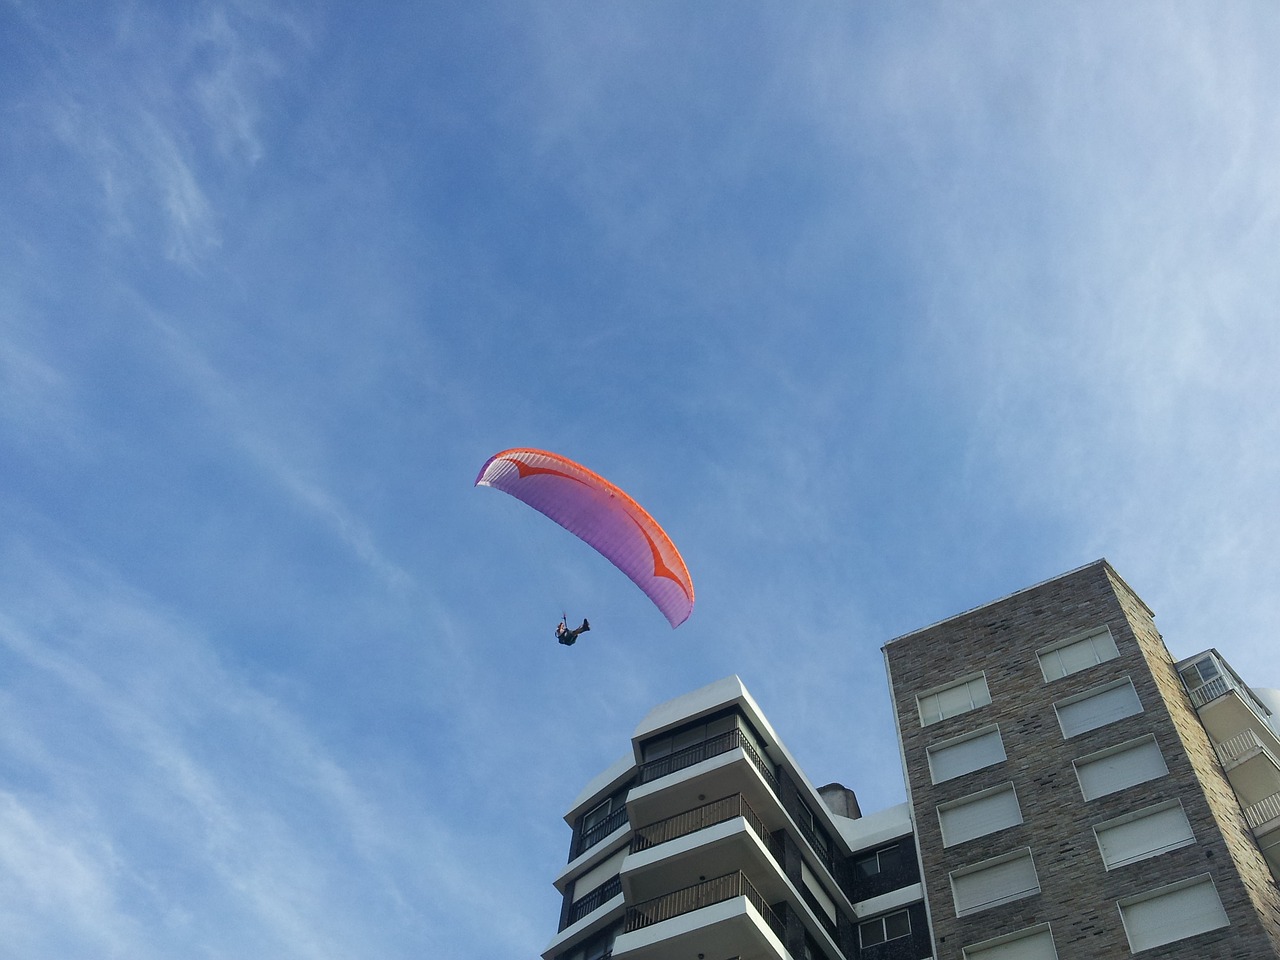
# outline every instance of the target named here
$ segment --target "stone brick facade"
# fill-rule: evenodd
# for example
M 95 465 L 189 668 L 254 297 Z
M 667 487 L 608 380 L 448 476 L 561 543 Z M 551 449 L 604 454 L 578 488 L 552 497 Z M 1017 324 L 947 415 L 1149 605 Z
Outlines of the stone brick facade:
M 1060 960 L 1127 957 L 1131 953 L 1116 901 L 1186 878 L 1211 875 L 1231 925 L 1144 952 L 1152 960 L 1280 957 L 1280 896 L 1147 608 L 1104 560 L 888 643 L 885 652 L 934 931 L 937 960 L 960 958 L 964 946 L 1048 922 Z M 1196 842 L 1129 865 L 1105 869 L 1093 830 L 1094 825 L 1169 799 L 1182 802 Z M 957 918 L 949 875 L 957 869 L 1030 848 L 1041 892 Z M 1153 735 L 1169 769 L 1168 775 L 1085 802 L 1072 761 L 1109 747 Z M 1023 823 L 944 848 L 937 805 L 1008 783 L 1015 787 Z M 1065 739 L 1054 704 L 1125 678 L 1132 682 L 1143 711 Z M 927 747 L 993 724 L 998 727 L 1008 759 L 935 785 L 931 780 Z M 1119 656 L 1046 683 L 1036 651 L 1103 626 L 1111 631 Z M 922 727 L 916 695 L 979 671 L 984 675 L 992 703 Z

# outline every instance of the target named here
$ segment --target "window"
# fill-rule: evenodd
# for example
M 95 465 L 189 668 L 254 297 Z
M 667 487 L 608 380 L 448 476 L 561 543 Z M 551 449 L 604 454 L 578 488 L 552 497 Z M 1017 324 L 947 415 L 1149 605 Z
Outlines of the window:
M 1041 670 L 1046 682 L 1061 678 L 1118 657 L 1118 652 L 1114 639 L 1107 627 L 1083 637 L 1057 644 L 1038 652 Z
M 938 806 L 938 815 L 943 836 L 944 846 L 951 846 L 1024 822 L 1012 782 L 1002 786 L 979 792 Z
M 896 869 L 901 862 L 901 847 L 897 844 L 877 850 L 868 855 L 855 859 L 853 864 L 855 877 L 859 879 L 866 879 Z
M 621 930 L 621 923 L 615 925 L 589 938 L 568 951 L 560 955 L 556 960 L 606 960 L 611 956 L 614 943 L 617 935 Z
M 1039 893 L 1040 889 L 1030 849 L 1023 850 L 956 871 L 950 874 L 957 918 Z
M 1005 760 L 1006 755 L 997 726 L 990 726 L 970 734 L 931 745 L 926 749 L 933 783 L 939 783 Z
M 809 933 L 806 932 L 804 937 L 803 950 L 799 960 L 828 960 L 827 956 L 817 944 Z
M 1135 953 L 1230 925 L 1210 875 L 1205 875 L 1166 886 L 1145 894 L 1119 901 L 1118 905 L 1131 951 Z
M 837 923 L 837 915 L 836 906 L 822 884 L 809 868 L 807 864 L 802 859 L 801 864 L 801 876 L 802 882 L 807 891 L 833 924 Z
M 923 727 L 991 703 L 991 701 L 984 674 L 979 674 L 925 693 L 916 698 Z
M 1154 737 L 1147 736 L 1082 758 L 1074 762 L 1084 800 L 1090 800 L 1166 775 L 1168 770 Z
M 738 715 L 730 713 L 709 719 L 704 718 L 689 725 L 647 742 L 642 747 L 643 762 L 647 762 L 661 758 L 701 744 L 728 733 L 736 728 L 746 727 L 745 721 L 740 723 Z
M 612 797 L 604 801 L 583 815 L 582 824 L 582 832 L 587 833 L 598 826 L 607 819 L 612 811 Z
M 909 912 L 905 909 L 860 923 L 859 928 L 860 947 L 865 948 L 910 935 L 911 931 Z
M 1069 738 L 1142 712 L 1142 706 L 1131 681 L 1127 678 L 1119 682 L 1095 689 L 1055 704 L 1055 708 L 1064 737 Z
M 826 830 L 805 801 L 799 798 L 796 807 L 791 811 L 805 836 L 824 859 L 829 858 L 830 854 L 831 841 Z
M 1189 692 L 1193 691 L 1219 677 L 1220 672 L 1212 656 L 1205 657 L 1182 670 L 1181 675 Z
M 576 878 L 574 882 L 573 893 L 575 902 L 581 899 L 615 876 L 619 874 L 622 863 L 628 851 L 628 846 L 623 846 L 602 862 Z
M 1173 800 L 1095 826 L 1095 833 L 1104 864 L 1108 870 L 1146 859 L 1195 842 L 1194 836 L 1184 810 L 1179 801 Z
M 1217 678 L 1221 674 L 1213 657 L 1206 657 L 1186 668 L 1182 672 L 1182 676 L 1188 681 L 1188 686 L 1194 689 Z
M 963 960 L 1058 960 L 1050 928 L 1046 924 L 965 947 L 963 951 Z

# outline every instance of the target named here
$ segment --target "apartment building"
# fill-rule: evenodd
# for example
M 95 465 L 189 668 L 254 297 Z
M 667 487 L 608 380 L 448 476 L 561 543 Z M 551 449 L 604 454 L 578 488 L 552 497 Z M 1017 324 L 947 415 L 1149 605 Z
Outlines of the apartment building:
M 841 960 L 858 955 L 859 944 L 889 944 L 880 955 L 889 960 L 921 960 L 932 953 L 907 805 L 863 818 L 853 792 L 838 784 L 814 788 L 738 678 L 730 677 L 655 708 L 637 727 L 628 754 L 590 782 L 564 818 L 573 829 L 570 861 L 554 882 L 564 896 L 559 932 L 543 955 L 548 960 L 664 960 L 675 957 L 709 960 Z
M 564 897 L 559 927 L 544 960 L 668 960 L 854 960 L 1069 960 L 1073 958 L 1280 958 L 1280 756 L 1279 693 L 1249 688 L 1215 649 L 1175 663 L 1157 632 L 1151 612 L 1104 560 L 891 641 L 883 647 L 903 761 L 907 803 L 864 816 L 852 791 L 837 783 L 814 788 L 737 676 L 730 677 L 655 708 L 636 728 L 627 754 L 587 785 L 564 818 L 573 830 L 569 861 L 554 882 Z

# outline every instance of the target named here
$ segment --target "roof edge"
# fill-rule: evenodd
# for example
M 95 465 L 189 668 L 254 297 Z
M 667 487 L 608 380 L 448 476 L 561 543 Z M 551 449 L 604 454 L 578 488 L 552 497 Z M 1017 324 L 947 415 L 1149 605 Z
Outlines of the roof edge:
M 1007 601 L 1011 599 L 1054 582 L 1076 575 L 1086 570 L 1100 566 L 1109 572 L 1150 613 L 1150 609 L 1119 575 L 1105 558 L 1100 558 L 1068 571 L 1045 579 L 992 600 L 975 606 L 895 637 L 886 642 L 881 649 L 885 649 L 892 643 L 909 638 L 956 620 L 966 617 L 978 611 Z

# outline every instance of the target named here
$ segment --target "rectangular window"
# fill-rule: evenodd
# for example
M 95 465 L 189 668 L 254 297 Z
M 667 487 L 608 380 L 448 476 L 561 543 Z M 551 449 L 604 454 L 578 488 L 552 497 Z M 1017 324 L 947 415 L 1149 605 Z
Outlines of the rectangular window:
M 866 856 L 861 857 L 854 860 L 854 871 L 857 878 L 866 879 L 894 869 L 901 863 L 901 847 L 897 844 L 880 849 Z
M 1193 691 L 1221 675 L 1214 660 L 1211 656 L 1200 660 L 1183 669 L 1181 674 L 1189 691 Z
M 978 674 L 927 692 L 917 697 L 917 702 L 922 726 L 926 726 L 989 704 L 991 700 L 984 674 Z
M 1095 833 L 1104 864 L 1108 870 L 1156 856 L 1167 851 L 1194 843 L 1195 839 L 1184 810 L 1179 801 L 1173 800 L 1094 826 Z
M 582 832 L 585 833 L 593 829 L 606 820 L 612 811 L 612 798 L 609 798 L 604 801 L 583 815 L 582 824 Z
M 573 889 L 573 894 L 575 901 L 582 898 L 615 876 L 619 874 L 624 859 L 628 851 L 628 846 L 623 846 L 605 860 L 575 879 Z
M 1095 665 L 1118 657 L 1118 650 L 1109 629 L 1105 627 L 1084 637 L 1053 645 L 1038 652 L 1038 656 L 1043 676 L 1047 682 L 1081 671 Z
M 951 846 L 1024 822 L 1012 782 L 999 787 L 983 791 L 938 806 L 938 816 L 945 846 Z
M 1058 960 L 1050 929 L 1046 924 L 965 947 L 963 951 L 963 960 Z
M 1083 797 L 1087 801 L 1154 779 L 1167 775 L 1168 770 L 1158 746 L 1153 737 L 1148 736 L 1079 759 L 1074 762 Z
M 1005 760 L 1006 755 L 998 727 L 993 725 L 967 735 L 940 742 L 926 748 L 933 783 L 939 783 Z
M 1204 698 L 1207 700 L 1224 693 L 1229 689 L 1225 680 L 1222 676 L 1214 657 L 1210 655 L 1204 657 L 1182 669 L 1180 674 L 1189 693 L 1194 694 L 1202 688 L 1214 684 L 1206 693 L 1211 695 Z M 1197 699 L 1197 703 L 1203 702 Z
M 864 949 L 887 941 L 909 936 L 911 932 L 910 918 L 907 910 L 903 910 L 872 919 L 859 924 L 859 934 L 860 946 Z
M 822 884 L 802 859 L 801 864 L 801 876 L 803 884 L 832 922 L 837 923 L 837 911 L 834 903 Z
M 1064 737 L 1069 738 L 1142 712 L 1143 708 L 1131 680 L 1125 679 L 1054 704 Z
M 1229 921 L 1210 876 L 1206 875 L 1166 886 L 1142 895 L 1119 901 L 1118 906 L 1131 949 L 1134 953 L 1228 926 Z
M 960 917 L 1039 893 L 1039 885 L 1030 849 L 1025 848 L 1019 852 L 990 860 L 951 873 L 951 881 L 957 916 Z
M 608 960 L 612 955 L 612 949 L 617 936 L 622 928 L 621 924 L 617 924 L 599 933 L 594 935 L 568 952 L 560 955 L 556 960 Z
M 744 729 L 748 726 L 746 722 L 734 714 L 730 713 L 709 719 L 702 719 L 665 735 L 651 740 L 642 745 L 642 759 L 647 763 L 713 740 L 730 732 L 737 727 Z

